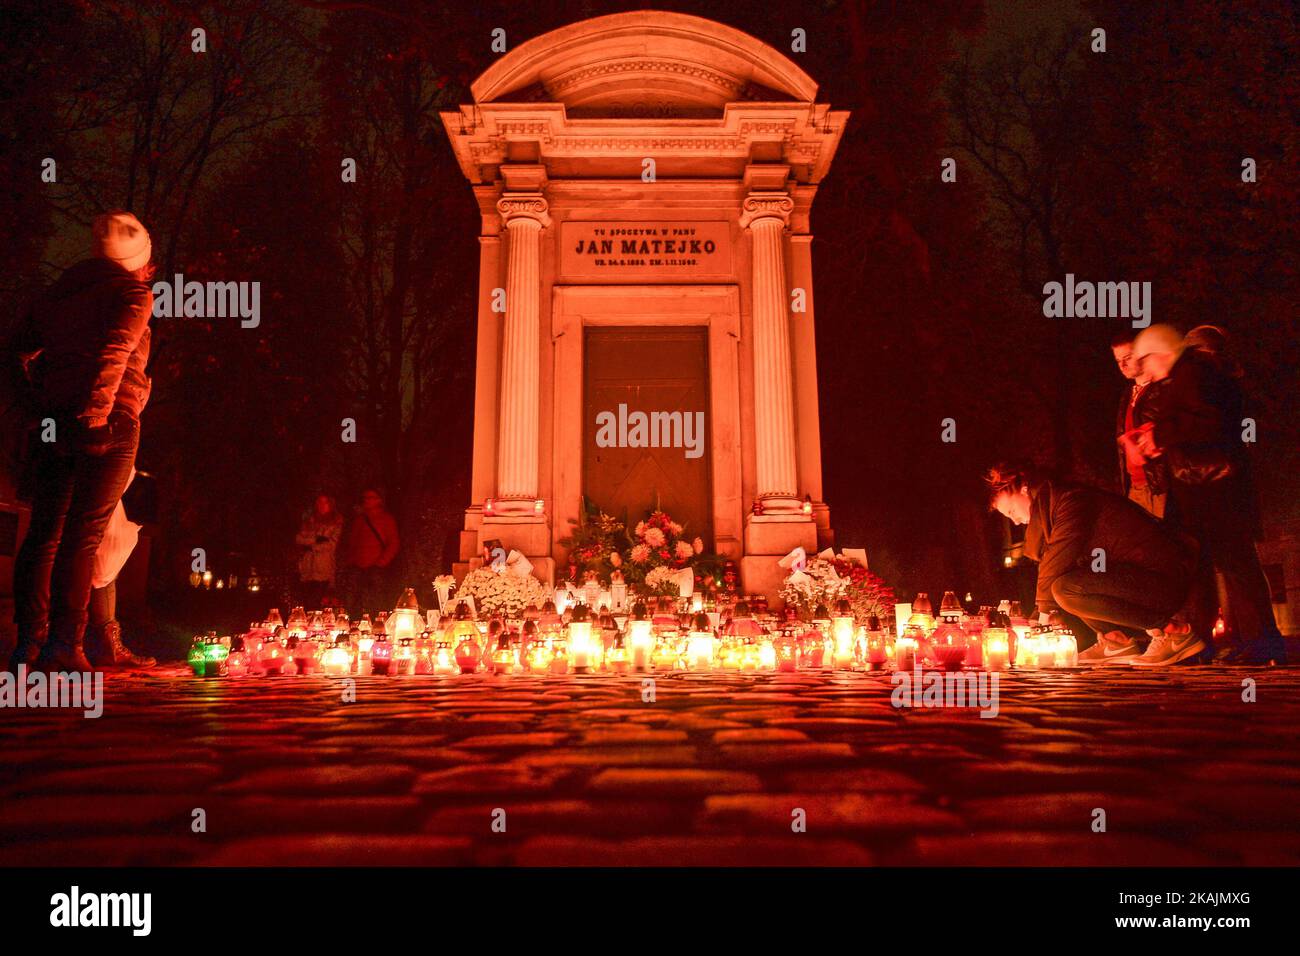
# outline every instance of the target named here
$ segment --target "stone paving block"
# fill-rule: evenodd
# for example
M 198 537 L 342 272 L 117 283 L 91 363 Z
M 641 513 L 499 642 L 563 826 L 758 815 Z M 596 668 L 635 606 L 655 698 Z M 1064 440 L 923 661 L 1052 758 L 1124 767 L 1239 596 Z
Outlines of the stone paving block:
M 670 768 L 656 769 L 612 768 L 601 771 L 590 781 L 589 788 L 597 793 L 623 794 L 635 797 L 695 796 L 719 793 L 760 790 L 759 778 L 753 774 L 733 771 Z
M 596 728 L 584 730 L 578 743 L 584 745 L 633 747 L 685 743 L 688 739 L 687 732 L 679 729 L 653 729 L 635 726 L 629 727 L 616 726 Z
M 1107 832 L 1148 833 L 1195 827 L 1209 822 L 1209 817 L 1199 808 L 1182 805 L 1166 797 L 1138 797 L 1116 792 L 1097 791 L 1003 796 L 960 801 L 954 810 L 976 829 L 1005 829 L 1011 827 L 1023 827 L 1039 830 L 1091 831 L 1095 808 L 1105 809 Z
M 421 804 L 418 798 L 400 796 L 314 797 L 309 800 L 260 795 L 233 798 L 227 795 L 200 798 L 199 803 L 207 813 L 207 842 L 225 841 L 254 834 L 319 831 L 323 828 L 352 833 L 410 832 L 415 829 L 421 814 Z
M 221 786 L 221 790 L 231 792 L 305 794 L 371 794 L 405 792 L 414 775 L 412 768 L 400 765 L 378 765 L 359 767 L 346 765 L 320 766 L 271 769 L 255 771 Z
M 795 809 L 805 811 L 806 833 L 818 837 L 838 837 L 857 832 L 904 831 L 908 833 L 962 829 L 962 820 L 952 813 L 924 805 L 896 795 L 853 793 L 832 794 L 803 792 L 723 795 L 706 797 L 704 810 L 699 818 L 699 827 L 704 830 L 723 830 L 761 835 L 789 833 L 795 820 Z
M 1099 764 L 1062 764 L 1043 761 L 989 761 L 973 762 L 954 769 L 954 786 L 967 788 L 972 792 L 1002 791 L 1021 792 L 1057 792 L 1068 789 L 1109 789 L 1122 788 L 1130 792 L 1138 787 L 1155 785 L 1150 771 L 1118 766 L 1110 767 Z
M 345 748 L 372 748 L 391 749 L 414 748 L 434 748 L 442 744 L 447 738 L 440 734 L 421 734 L 401 733 L 387 734 L 367 732 L 347 734 L 335 734 L 314 739 L 312 743 L 312 747 Z
M 511 734 L 498 734 L 475 736 L 456 740 L 453 745 L 458 748 L 475 749 L 543 748 L 556 746 L 570 735 L 559 733 L 524 732 Z
M 466 838 L 408 834 L 396 835 L 346 834 L 325 833 L 312 835 L 286 835 L 249 838 L 223 845 L 200 859 L 198 863 L 211 866 L 392 866 L 403 867 L 466 866 L 475 862 L 472 842 Z
M 1231 760 L 1205 765 L 1199 765 L 1186 768 L 1186 775 L 1197 780 L 1230 785 L 1235 784 L 1300 786 L 1300 766 L 1291 766 L 1261 765 L 1253 763 Z
M 774 728 L 797 730 L 806 734 L 833 733 L 848 731 L 861 731 L 876 732 L 898 725 L 898 719 L 893 717 L 872 719 L 857 717 L 819 717 L 786 717 L 764 720 L 764 724 Z
M 1116 833 L 1088 833 L 1077 835 L 1003 830 L 972 835 L 921 836 L 883 860 L 888 865 L 1058 867 L 1068 860 L 1070 866 L 1203 866 L 1213 861 L 1205 852 L 1170 841 Z
M 220 775 L 220 768 L 210 764 L 176 763 L 157 763 L 145 764 L 121 763 L 58 771 L 25 776 L 9 788 L 4 799 L 14 799 L 22 794 L 43 793 L 97 793 L 101 792 L 140 793 L 190 792 L 203 789 Z
M 183 825 L 188 829 L 190 809 L 199 805 L 194 799 L 179 795 L 85 793 L 30 796 L 0 801 L 0 833 L 8 838 L 25 837 L 38 834 L 69 835 L 104 833 L 114 833 L 130 838 L 165 833 Z
M 738 744 L 803 742 L 809 740 L 808 735 L 800 730 L 772 727 L 759 728 L 733 729 L 721 730 L 713 734 L 713 742 L 718 745 Z
M 452 795 L 467 794 L 480 796 L 493 794 L 514 795 L 526 797 L 553 789 L 564 774 L 560 771 L 518 764 L 457 767 L 424 774 L 417 778 L 411 791 L 418 795 Z
M 552 837 L 527 840 L 512 857 L 512 862 L 524 866 L 643 866 L 647 867 L 706 866 L 850 866 L 855 867 L 872 865 L 872 856 L 865 848 L 846 840 L 818 840 L 793 835 L 780 839 L 756 839 L 741 837 L 682 836 L 618 841 L 605 841 L 577 838 Z
M 482 842 L 506 842 L 565 835 L 591 839 L 609 838 L 615 836 L 639 837 L 649 833 L 678 831 L 691 820 L 691 810 L 672 803 L 605 803 L 574 799 L 525 802 L 503 799 L 498 801 L 442 807 L 431 814 L 423 825 L 424 832 L 468 836 Z M 505 833 L 492 831 L 494 812 L 504 810 Z
M 531 766 L 560 768 L 626 766 L 655 767 L 680 767 L 696 764 L 699 760 L 694 746 L 654 746 L 656 747 L 559 749 L 541 750 L 521 755 L 513 762 Z
M 1300 830 L 1300 804 L 1295 786 L 1269 786 L 1247 781 L 1230 784 L 1209 784 L 1183 781 L 1173 783 L 1167 790 L 1169 798 L 1186 805 L 1199 807 L 1214 820 L 1215 827 L 1218 831 L 1295 829 Z
M 4 843 L 0 840 L 0 867 L 98 867 L 171 866 L 191 863 L 205 848 L 198 840 L 175 837 L 142 837 L 126 840 L 113 836 L 76 839 L 57 839 Z
M 1300 865 L 1300 834 L 1293 830 L 1285 832 L 1256 832 L 1212 833 L 1202 836 L 1198 842 L 1207 852 L 1215 854 L 1216 860 L 1226 859 L 1247 867 L 1295 867 Z
M 816 764 L 827 764 L 848 762 L 855 759 L 854 749 L 848 744 L 840 742 L 807 742 L 761 743 L 726 744 L 719 747 L 725 765 L 747 767 L 786 767 Z
M 819 769 L 794 771 L 784 775 L 782 779 L 786 788 L 793 791 L 840 792 L 875 791 L 897 793 L 916 793 L 926 789 L 924 784 L 910 776 L 890 769 L 863 767 L 841 769 Z

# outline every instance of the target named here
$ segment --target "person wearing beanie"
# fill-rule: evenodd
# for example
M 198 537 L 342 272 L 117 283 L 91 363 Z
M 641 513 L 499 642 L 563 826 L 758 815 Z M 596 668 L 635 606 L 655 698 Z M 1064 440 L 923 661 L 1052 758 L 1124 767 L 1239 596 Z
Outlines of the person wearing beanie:
M 28 531 L 15 561 L 14 592 L 18 644 L 8 665 L 13 671 L 21 664 L 48 671 L 91 671 L 83 647 L 95 556 L 110 518 L 130 478 L 139 441 L 139 418 L 151 389 L 146 372 L 150 341 L 148 322 L 152 311 L 150 234 L 129 212 L 113 211 L 95 218 L 91 231 L 93 256 L 66 269 L 51 287 L 23 311 L 5 355 L 18 361 L 30 390 L 40 436 L 34 439 L 34 495 Z M 53 420 L 52 429 L 38 423 Z
M 135 272 L 147 266 L 151 259 L 152 248 L 149 234 L 135 216 L 127 212 L 118 211 L 96 217 L 92 226 L 95 255 L 116 263 L 129 272 Z
M 1153 325 L 1138 335 L 1135 349 L 1144 370 L 1157 386 L 1149 405 L 1150 419 L 1138 444 L 1148 458 L 1163 460 L 1169 479 L 1168 518 L 1194 537 L 1201 547 L 1202 563 L 1199 599 L 1189 613 L 1195 627 L 1206 634 L 1221 608 L 1227 626 L 1226 639 L 1215 648 L 1215 659 L 1241 663 L 1285 663 L 1285 647 L 1274 617 L 1270 591 L 1254 544 L 1261 525 L 1246 447 L 1242 439 L 1244 400 L 1240 386 L 1215 356 L 1188 344 L 1171 326 Z

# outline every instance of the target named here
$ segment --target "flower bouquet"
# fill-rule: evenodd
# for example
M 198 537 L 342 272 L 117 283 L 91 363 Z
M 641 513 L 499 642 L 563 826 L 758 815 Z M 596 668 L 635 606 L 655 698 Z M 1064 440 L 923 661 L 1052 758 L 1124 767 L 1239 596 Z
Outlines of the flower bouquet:
M 530 574 L 520 575 L 508 573 L 500 573 L 490 567 L 481 567 L 469 572 L 461 583 L 459 593 L 461 597 L 473 597 L 480 615 L 499 613 L 506 617 L 519 617 L 526 607 L 540 607 L 545 599 L 545 590 L 541 582 Z
M 783 563 L 790 571 L 782 587 L 781 596 L 786 605 L 797 608 L 803 616 L 809 617 L 819 604 L 830 608 L 840 599 L 847 599 L 852 606 L 855 620 L 862 624 L 873 615 L 885 622 L 893 617 L 894 591 L 883 580 L 857 561 L 828 550 L 807 561 L 801 556 Z
M 629 582 L 642 584 L 653 593 L 675 594 L 677 590 L 671 579 L 672 573 L 695 564 L 704 551 L 703 540 L 698 537 L 688 541 L 684 536 L 685 528 L 661 510 L 654 510 L 634 527 L 629 546 L 623 554 L 622 571 Z
M 558 542 L 568 549 L 570 569 L 569 580 L 584 581 L 588 572 L 594 572 L 602 585 L 609 586 L 612 572 L 623 564 L 623 559 L 620 550 L 628 543 L 624 522 L 604 512 L 584 498 L 581 518 L 572 521 L 574 528 L 571 535 Z

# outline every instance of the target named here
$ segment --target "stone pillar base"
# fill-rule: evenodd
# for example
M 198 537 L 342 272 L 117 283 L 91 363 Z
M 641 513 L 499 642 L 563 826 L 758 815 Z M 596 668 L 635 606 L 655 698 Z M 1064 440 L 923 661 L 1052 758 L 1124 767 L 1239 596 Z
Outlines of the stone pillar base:
M 745 594 L 767 594 L 770 608 L 779 609 L 782 603 L 778 596 L 788 572 L 776 563 L 796 547 L 802 547 L 811 555 L 816 553 L 821 530 L 812 516 L 800 514 L 778 514 L 750 515 L 746 518 L 745 535 L 745 555 L 740 562 L 741 587 Z
M 796 547 L 804 547 L 807 552 L 814 553 L 816 549 L 818 530 L 812 516 L 800 514 L 778 514 L 750 515 L 746 517 L 744 551 L 746 555 L 773 555 L 780 558 Z
M 779 555 L 748 555 L 739 562 L 742 594 L 767 594 L 770 609 L 779 610 L 784 606 L 779 597 L 787 572 L 778 566 Z

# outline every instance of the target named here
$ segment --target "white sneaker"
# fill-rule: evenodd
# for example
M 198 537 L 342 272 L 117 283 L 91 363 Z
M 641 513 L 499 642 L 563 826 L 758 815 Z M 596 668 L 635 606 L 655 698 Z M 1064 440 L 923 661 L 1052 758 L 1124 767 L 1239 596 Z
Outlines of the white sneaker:
M 1077 662 L 1081 665 L 1091 665 L 1095 666 L 1120 663 L 1128 663 L 1141 656 L 1142 651 L 1133 639 L 1118 630 L 1106 633 L 1097 633 L 1098 640 L 1094 645 L 1079 653 Z
M 1135 666 L 1165 666 L 1174 664 L 1201 653 L 1205 648 L 1205 642 L 1191 632 L 1183 634 L 1163 633 L 1152 639 L 1145 653 L 1139 658 L 1130 661 Z

